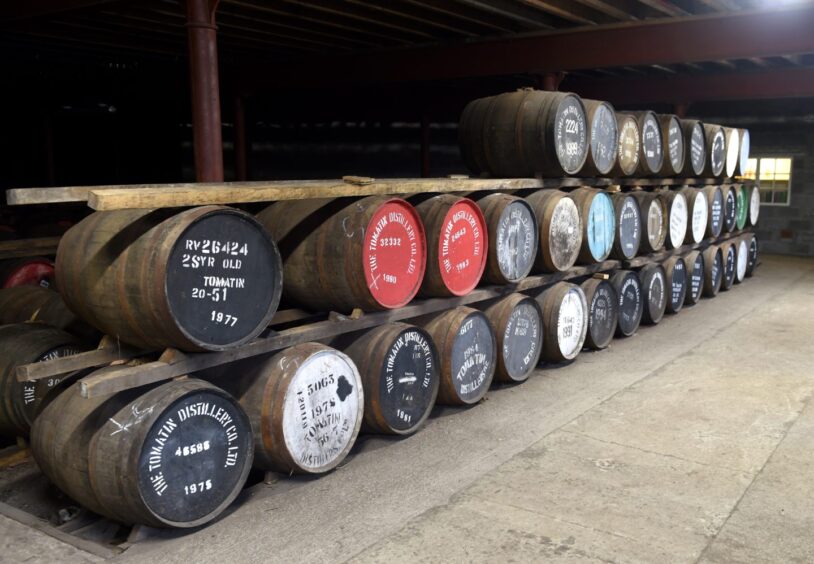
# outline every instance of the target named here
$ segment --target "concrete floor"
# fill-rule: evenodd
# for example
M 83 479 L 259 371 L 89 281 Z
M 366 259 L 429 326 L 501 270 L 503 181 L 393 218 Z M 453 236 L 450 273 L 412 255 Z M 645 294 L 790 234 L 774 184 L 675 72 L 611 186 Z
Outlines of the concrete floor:
M 170 533 L 142 540 L 116 559 L 121 561 L 202 562 L 466 562 L 575 560 L 625 562 L 814 562 L 814 500 L 810 486 L 814 472 L 814 367 L 814 260 L 766 257 L 754 278 L 713 300 L 706 300 L 625 340 L 615 340 L 608 351 L 584 354 L 569 366 L 541 369 L 524 385 L 494 389 L 483 403 L 469 410 L 441 408 L 419 435 L 401 440 L 366 436 L 343 467 L 319 479 L 294 478 L 250 490 L 229 514 L 209 527 L 187 534 Z M 93 561 L 97 559 L 5 519 L 0 520 L 1 561 Z

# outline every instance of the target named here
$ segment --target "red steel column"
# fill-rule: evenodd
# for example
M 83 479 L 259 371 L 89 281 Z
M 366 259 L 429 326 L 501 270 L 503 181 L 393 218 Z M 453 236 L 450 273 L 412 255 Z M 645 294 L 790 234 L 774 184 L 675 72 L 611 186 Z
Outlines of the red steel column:
M 189 45 L 193 123 L 194 151 L 196 178 L 198 182 L 222 182 L 224 178 L 220 103 L 215 15 L 219 0 L 187 0 L 187 24 Z
M 248 177 L 248 142 L 246 126 L 244 97 L 240 96 L 235 97 L 234 114 L 234 148 L 236 179 L 239 181 L 245 181 Z

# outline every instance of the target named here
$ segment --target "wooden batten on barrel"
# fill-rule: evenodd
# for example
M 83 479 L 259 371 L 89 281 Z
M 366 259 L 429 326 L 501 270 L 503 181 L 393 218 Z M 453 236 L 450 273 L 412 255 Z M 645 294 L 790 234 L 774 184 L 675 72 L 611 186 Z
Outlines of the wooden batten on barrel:
M 641 214 L 638 202 L 631 194 L 618 192 L 611 195 L 614 207 L 616 231 L 610 256 L 620 260 L 630 260 L 638 253 L 642 238 L 642 227 Z
M 585 346 L 591 349 L 598 350 L 606 348 L 610 343 L 614 335 L 618 322 L 619 298 L 614 287 L 608 279 L 593 277 L 586 280 L 580 285 L 585 295 L 588 308 L 588 330 L 586 334 Z
M 276 354 L 252 358 L 204 371 L 200 376 L 222 387 L 236 397 L 248 415 L 254 435 L 254 464 L 257 468 L 285 473 L 316 474 L 328 472 L 342 462 L 354 444 L 362 423 L 365 395 L 359 370 L 349 356 L 327 345 L 309 342 L 295 345 Z
M 582 242 L 582 227 L 578 209 L 574 201 L 562 192 L 555 190 L 546 189 L 536 191 L 524 198 L 531 206 L 535 214 L 539 228 L 539 246 L 534 265 L 534 272 L 554 272 L 567 270 L 574 265 L 578 257 Z
M 664 268 L 658 264 L 651 264 L 644 267 L 639 271 L 639 275 L 644 296 L 644 306 L 642 314 L 642 322 L 646 324 L 653 325 L 658 324 L 664 315 L 668 298 L 667 294 L 668 290 Z
M 451 194 L 442 194 L 433 196 L 418 195 L 410 199 L 423 224 L 426 237 L 426 271 L 418 294 L 424 297 L 442 297 L 466 295 L 478 285 L 486 266 L 488 247 L 488 236 L 485 219 L 479 206 L 471 200 Z
M 739 162 L 738 162 L 741 143 L 740 142 L 739 130 L 734 128 L 723 127 L 726 140 L 726 151 L 724 171 L 724 176 L 728 178 L 734 177 L 735 173 L 738 168 Z
M 662 114 L 657 116 L 660 124 L 665 155 L 663 166 L 661 171 L 664 176 L 675 176 L 680 174 L 684 171 L 685 159 L 685 136 L 680 121 L 677 116 L 670 114 Z
M 518 293 L 513 293 L 486 306 L 483 310 L 496 333 L 497 355 L 496 380 L 504 382 L 524 382 L 538 364 L 544 343 L 543 328 L 543 313 L 537 301 L 531 297 Z
M 641 282 L 637 273 L 632 271 L 619 270 L 612 275 L 610 280 L 619 298 L 619 307 L 618 322 L 616 330 L 616 336 L 623 337 L 628 337 L 634 334 L 639 327 L 643 313 L 644 305 Z
M 682 308 L 685 302 L 686 297 L 688 276 L 686 264 L 684 258 L 680 256 L 672 256 L 665 261 L 662 265 L 664 269 L 665 277 L 665 285 L 667 293 L 666 312 L 673 313 L 678 313 Z
M 719 237 L 723 228 L 724 216 L 724 195 L 720 186 L 708 186 L 702 189 L 706 196 L 708 207 L 707 213 L 708 221 L 705 236 L 715 238 Z
M 660 192 L 637 191 L 630 194 L 638 200 L 641 215 L 642 227 L 641 247 L 648 253 L 658 252 L 663 248 L 668 234 L 668 211 L 663 197 Z
M 206 524 L 224 511 L 241 491 L 251 467 L 253 444 L 251 424 L 238 403 L 224 391 L 198 379 L 180 379 L 146 389 L 141 387 L 110 395 L 87 398 L 81 396 L 79 383 L 74 384 L 46 406 L 31 428 L 31 448 L 40 470 L 63 492 L 93 512 L 123 523 L 163 527 L 187 528 Z
M 734 283 L 736 275 L 737 260 L 736 253 L 736 245 L 731 241 L 727 241 L 720 245 L 723 263 L 723 271 L 721 281 L 720 290 L 727 291 L 731 288 Z
M 0 435 L 11 437 L 26 437 L 43 401 L 56 387 L 66 375 L 57 376 L 46 379 L 18 382 L 15 372 L 16 366 L 59 358 L 79 353 L 82 349 L 75 337 L 61 330 L 35 323 L 0 325 Z
M 636 120 L 632 115 L 628 114 L 617 113 L 618 149 L 616 161 L 608 176 L 617 177 L 631 176 L 635 174 L 639 166 L 642 142 L 639 127 Z
M 586 187 L 569 192 L 568 196 L 573 199 L 578 208 L 582 227 L 582 243 L 578 258 L 579 264 L 591 264 L 604 261 L 611 253 L 615 237 L 615 212 L 613 202 L 609 194 L 603 191 Z
M 223 350 L 248 342 L 266 328 L 278 306 L 282 287 L 282 265 L 276 245 L 264 228 L 249 214 L 236 209 L 219 206 L 203 206 L 176 213 L 171 210 L 125 210 L 94 213 L 70 229 L 61 240 L 57 256 L 57 285 L 68 307 L 92 325 L 123 342 L 146 348 L 174 347 L 186 351 Z
M 589 131 L 589 142 L 587 158 L 581 172 L 581 176 L 604 176 L 609 174 L 616 163 L 618 153 L 619 131 L 614 108 L 609 102 L 583 99 Z
M 652 176 L 660 174 L 664 163 L 664 143 L 661 125 L 655 113 L 651 111 L 643 111 L 631 114 L 636 120 L 639 129 L 641 142 L 640 145 L 640 154 L 636 174 L 640 176 Z
M 403 323 L 390 323 L 365 331 L 360 334 L 344 335 L 333 341 L 332 345 L 343 351 L 355 364 L 359 372 L 364 393 L 364 414 L 362 429 L 367 432 L 406 435 L 414 433 L 422 427 L 435 403 L 438 392 L 440 379 L 440 361 L 438 353 L 430 335 L 421 328 Z
M 488 237 L 486 248 L 487 259 L 483 279 L 495 284 L 515 283 L 526 277 L 532 270 L 539 246 L 539 230 L 534 212 L 529 204 L 524 199 L 505 193 L 481 193 L 470 195 L 477 203 L 484 215 Z
M 472 171 L 478 174 L 487 173 L 497 177 L 529 177 L 538 174 L 557 177 L 578 174 L 582 168 L 588 155 L 588 126 L 582 101 L 576 94 L 523 89 L 517 91 L 472 101 L 465 108 L 460 119 L 459 140 L 463 160 Z
M 588 307 L 586 297 L 580 286 L 566 282 L 560 282 L 538 294 L 537 299 L 543 311 L 543 324 L 545 335 L 543 339 L 543 359 L 550 362 L 560 362 L 573 360 L 581 352 L 586 338 L 588 327 Z
M 717 245 L 711 245 L 702 252 L 704 263 L 704 282 L 703 295 L 707 297 L 715 297 L 718 293 L 721 287 L 724 267 L 722 251 Z
M 414 320 L 416 324 L 423 327 L 431 336 L 438 349 L 441 361 L 441 381 L 437 400 L 439 404 L 452 405 L 472 405 L 480 401 L 486 394 L 495 374 L 498 353 L 495 333 L 487 317 L 481 312 L 472 308 L 461 306 L 454 309 Z
M 704 290 L 705 276 L 705 258 L 701 251 L 694 250 L 685 255 L 684 260 L 687 271 L 687 290 L 685 296 L 685 305 L 695 305 L 700 299 Z
M 322 311 L 331 309 L 348 312 L 355 308 L 374 310 L 397 308 L 405 305 L 415 297 L 423 280 L 426 266 L 426 240 L 422 223 L 414 207 L 402 199 L 383 196 L 371 196 L 360 199 L 278 201 L 258 214 L 258 218 L 280 245 L 283 257 L 285 278 L 284 292 L 287 298 L 311 310 Z
M 684 171 L 685 176 L 702 176 L 709 160 L 706 138 L 706 133 L 704 124 L 697 120 L 686 120 L 680 120 L 685 144 Z
M 680 247 L 684 244 L 688 229 L 688 208 L 686 198 L 680 191 L 670 190 L 665 190 L 660 192 L 665 201 L 668 212 L 668 218 L 669 230 L 668 235 L 665 241 L 665 246 L 669 249 L 675 249 Z
M 686 242 L 691 243 L 698 243 L 702 241 L 707 230 L 708 222 L 709 204 L 704 191 L 694 188 L 688 187 L 681 190 L 686 200 L 688 209 L 687 214 L 688 224 L 686 234 Z
M 722 177 L 725 171 L 727 158 L 726 137 L 723 126 L 712 124 L 704 124 L 704 128 L 707 151 L 707 157 L 703 175 L 710 177 Z
M 32 258 L 14 259 L 0 262 L 0 288 L 8 288 L 20 286 L 38 286 L 46 288 L 54 286 L 55 273 L 54 264 L 50 259 L 41 257 L 30 257 Z

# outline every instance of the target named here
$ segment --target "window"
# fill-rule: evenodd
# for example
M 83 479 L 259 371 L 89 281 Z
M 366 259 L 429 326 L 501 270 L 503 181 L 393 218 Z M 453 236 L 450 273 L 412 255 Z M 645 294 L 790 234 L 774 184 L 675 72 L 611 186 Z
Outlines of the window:
M 749 158 L 747 168 L 744 174 L 744 178 L 758 179 L 761 198 L 761 203 L 772 205 L 789 205 L 790 197 L 790 187 L 792 158 Z

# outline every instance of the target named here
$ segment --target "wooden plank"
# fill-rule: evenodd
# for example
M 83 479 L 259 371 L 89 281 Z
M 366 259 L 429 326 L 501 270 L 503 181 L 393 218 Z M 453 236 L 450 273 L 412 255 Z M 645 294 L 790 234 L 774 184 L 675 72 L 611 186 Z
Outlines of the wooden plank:
M 61 238 L 62 237 L 51 237 L 13 240 L 0 242 L 0 260 L 47 255 L 55 255 Z
M 18 382 L 44 379 L 80 370 L 102 366 L 121 360 L 127 360 L 144 353 L 129 347 L 122 347 L 112 348 L 102 348 L 66 357 L 56 358 L 51 360 L 18 366 L 15 371 Z
M 105 546 L 98 543 L 77 537 L 53 527 L 50 523 L 13 506 L 0 501 L 0 514 L 31 528 L 46 534 L 58 540 L 81 550 L 103 558 L 112 558 L 122 553 L 121 549 Z

